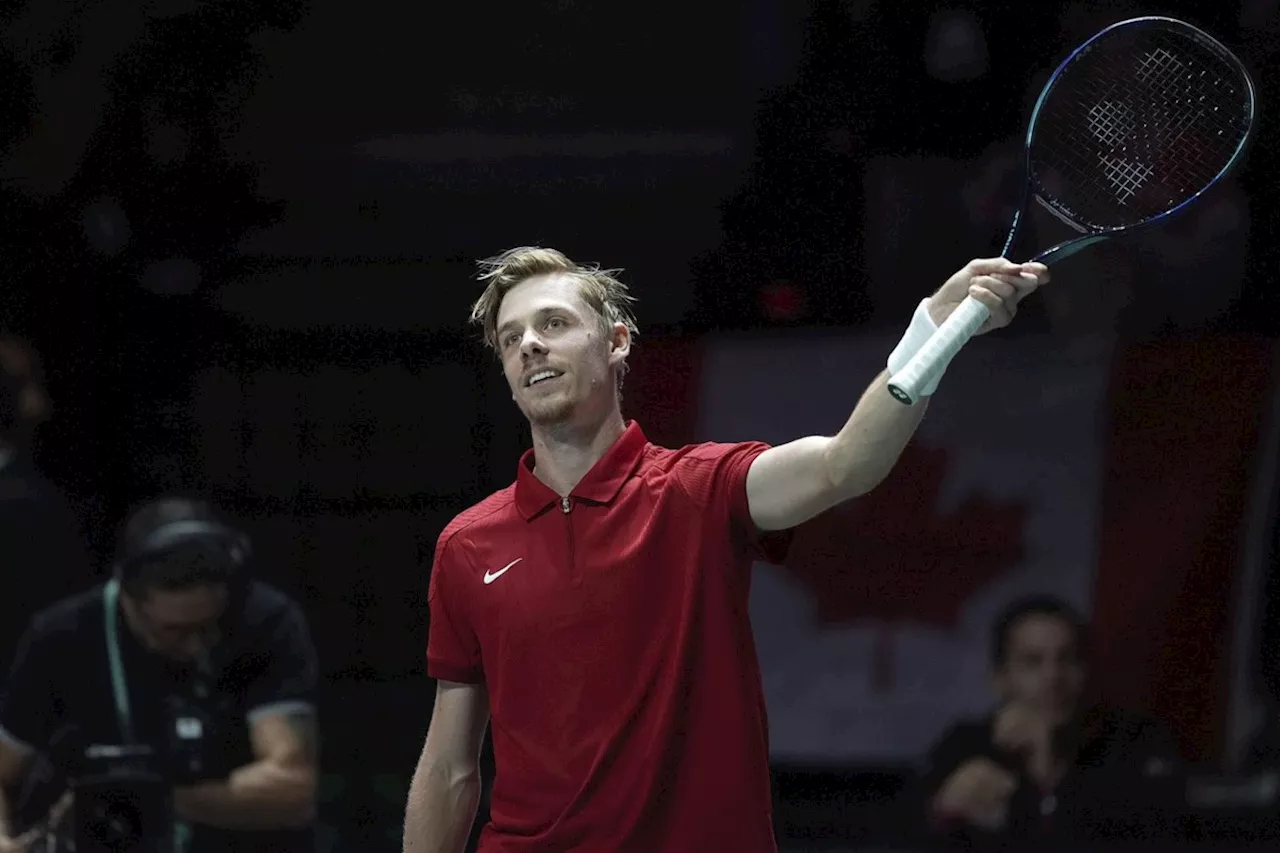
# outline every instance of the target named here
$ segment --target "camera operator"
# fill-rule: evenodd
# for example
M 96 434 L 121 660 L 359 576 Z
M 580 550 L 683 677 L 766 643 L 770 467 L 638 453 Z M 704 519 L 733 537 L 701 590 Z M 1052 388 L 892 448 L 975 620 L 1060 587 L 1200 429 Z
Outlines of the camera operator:
M 243 535 L 221 523 L 207 503 L 167 497 L 142 506 L 125 525 L 112 581 L 59 602 L 31 619 L 0 700 L 0 853 L 27 846 L 13 838 L 38 818 L 17 812 L 15 792 L 34 769 L 56 767 L 62 780 L 87 772 L 68 763 L 65 732 L 75 730 L 75 759 L 84 759 L 84 746 L 147 746 L 171 792 L 168 826 L 148 826 L 138 831 L 147 838 L 172 837 L 175 853 L 311 850 L 317 783 L 316 658 L 307 623 L 299 607 L 284 594 L 247 576 L 250 543 Z M 88 819 L 80 807 L 88 795 L 72 784 L 76 802 L 71 823 Z M 66 783 L 58 780 L 52 796 L 46 790 L 40 810 L 47 811 Z

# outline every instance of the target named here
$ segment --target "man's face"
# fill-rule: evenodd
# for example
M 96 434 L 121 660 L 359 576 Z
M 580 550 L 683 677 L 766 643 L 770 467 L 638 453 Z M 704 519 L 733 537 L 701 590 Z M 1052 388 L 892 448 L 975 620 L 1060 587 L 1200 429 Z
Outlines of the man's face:
M 1019 703 L 1059 724 L 1070 720 L 1077 711 L 1086 675 L 1076 632 L 1072 625 L 1059 617 L 1032 613 L 1013 625 L 1009 633 L 1006 659 L 995 675 L 997 688 L 1006 703 Z
M 616 403 L 615 372 L 629 350 L 629 334 L 622 323 L 607 331 L 598 314 L 582 299 L 578 282 L 568 275 L 550 275 L 531 278 L 511 289 L 502 300 L 497 317 L 497 343 L 504 372 L 517 404 L 533 426 L 553 426 L 574 423 L 588 423 L 605 415 Z
M 2 392 L 13 396 L 13 415 L 15 419 L 15 434 L 11 439 L 20 442 L 29 437 L 29 432 L 49 418 L 52 405 L 46 390 L 37 380 L 37 367 L 34 353 L 22 343 L 10 338 L 0 338 L 0 380 L 8 387 Z
M 227 605 L 228 592 L 225 585 L 202 585 L 180 590 L 154 589 L 137 598 L 126 595 L 124 601 L 131 630 L 146 647 L 169 659 L 186 663 L 199 661 L 207 657 L 220 638 L 219 621 Z

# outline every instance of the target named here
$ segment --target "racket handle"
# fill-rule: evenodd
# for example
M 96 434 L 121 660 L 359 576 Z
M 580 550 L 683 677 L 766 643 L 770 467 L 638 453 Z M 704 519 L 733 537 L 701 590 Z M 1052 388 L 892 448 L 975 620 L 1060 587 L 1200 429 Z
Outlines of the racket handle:
M 922 392 L 936 381 L 962 347 L 971 339 L 990 316 L 989 310 L 980 302 L 971 296 L 967 296 L 940 327 L 928 342 L 896 373 L 889 378 L 888 389 L 897 400 L 907 405 L 913 405 L 923 396 Z

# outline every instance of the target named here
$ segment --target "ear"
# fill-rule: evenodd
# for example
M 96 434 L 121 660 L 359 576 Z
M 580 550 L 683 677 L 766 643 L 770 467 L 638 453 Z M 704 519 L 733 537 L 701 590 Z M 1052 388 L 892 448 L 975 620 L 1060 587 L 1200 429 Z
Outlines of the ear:
M 134 594 L 126 590 L 122 584 L 119 594 L 119 601 L 121 607 L 125 612 L 131 619 L 139 608 L 139 603 Z
M 611 366 L 616 367 L 624 362 L 629 354 L 631 346 L 631 334 L 625 323 L 614 323 L 610 331 L 610 350 L 609 361 Z

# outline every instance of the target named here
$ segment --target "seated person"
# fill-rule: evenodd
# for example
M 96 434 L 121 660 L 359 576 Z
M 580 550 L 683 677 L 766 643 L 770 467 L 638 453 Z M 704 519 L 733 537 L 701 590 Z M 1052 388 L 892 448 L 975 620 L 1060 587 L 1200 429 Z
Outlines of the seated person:
M 164 779 L 172 784 L 173 824 L 146 830 L 176 838 L 176 853 L 247 851 L 281 853 L 311 849 L 317 785 L 316 687 L 317 662 L 307 623 L 296 602 L 248 576 L 249 540 L 220 522 L 207 504 L 170 497 L 144 505 L 126 524 L 112 581 L 56 603 L 31 619 L 0 698 L 0 853 L 27 847 L 45 813 L 77 771 L 68 765 L 83 760 L 86 746 L 150 746 Z M 30 778 L 44 774 L 53 776 L 37 816 L 18 802 L 17 791 L 31 791 Z M 65 841 L 75 824 L 62 821 L 55 837 Z
M 33 610 L 44 608 L 71 589 L 80 589 L 93 581 L 88 545 L 81 524 L 64 492 L 38 467 L 33 449 L 39 430 L 51 415 L 53 404 L 44 384 L 41 360 L 38 353 L 24 341 L 0 331 L 0 567 L 0 674 L 8 669 L 25 623 Z
M 1008 609 L 994 627 L 992 649 L 993 681 L 999 697 L 999 709 L 985 718 L 952 726 L 930 753 L 922 782 L 923 809 L 934 840 L 958 841 L 969 847 L 989 841 L 1005 849 L 1014 841 L 1028 842 L 1028 849 L 1109 839 L 1177 835 L 1186 791 L 1179 754 L 1169 733 L 1156 722 L 1099 707 L 1086 709 L 1082 701 L 1086 684 L 1086 630 L 1083 619 L 1067 604 L 1051 597 L 1021 601 Z

